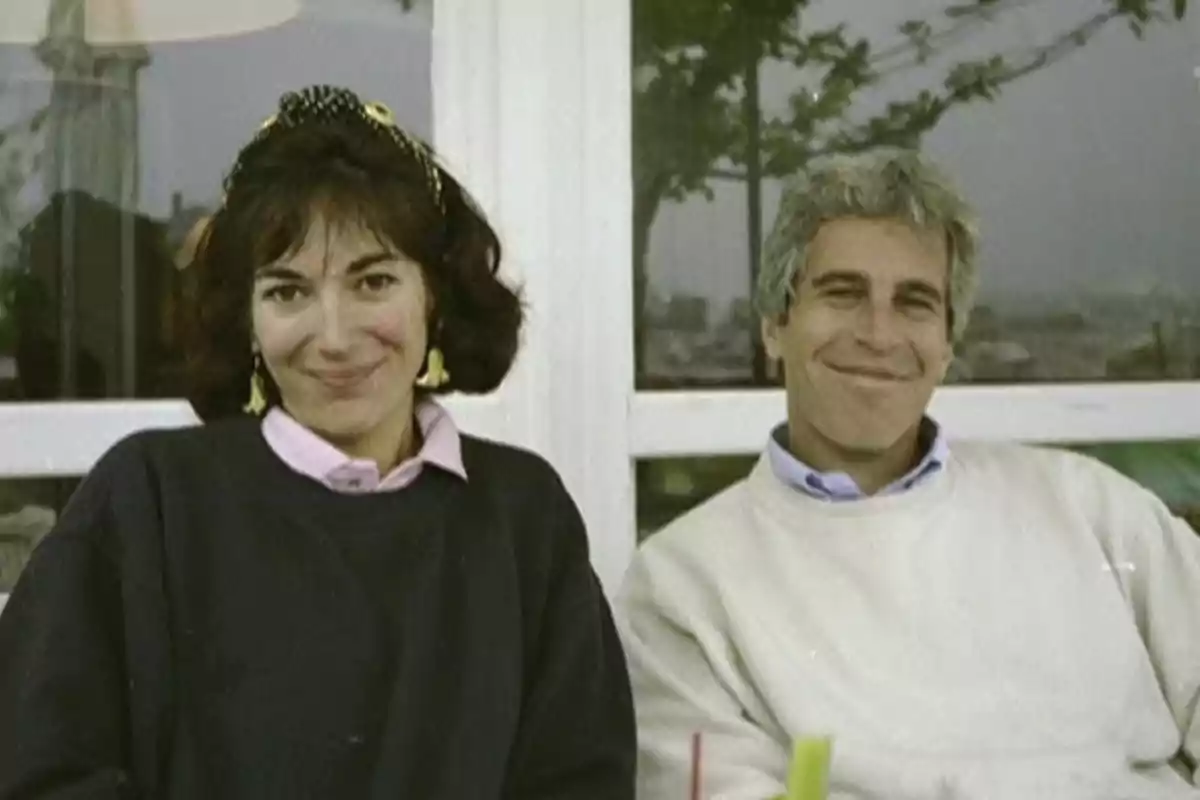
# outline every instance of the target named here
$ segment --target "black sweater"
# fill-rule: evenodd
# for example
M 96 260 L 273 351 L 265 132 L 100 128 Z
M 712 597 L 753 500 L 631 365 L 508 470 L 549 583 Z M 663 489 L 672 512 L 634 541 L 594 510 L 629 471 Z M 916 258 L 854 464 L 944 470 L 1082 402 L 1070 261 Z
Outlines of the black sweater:
M 288 469 L 267 446 L 255 421 L 243 418 L 185 430 L 139 433 L 110 450 L 79 488 L 56 527 L 35 552 L 0 619 L 0 800 L 205 800 L 595 798 L 633 798 L 636 742 L 626 666 L 606 601 L 590 565 L 581 517 L 550 465 L 527 452 L 469 437 L 462 438 L 468 481 L 430 467 L 403 491 L 364 495 L 339 495 Z

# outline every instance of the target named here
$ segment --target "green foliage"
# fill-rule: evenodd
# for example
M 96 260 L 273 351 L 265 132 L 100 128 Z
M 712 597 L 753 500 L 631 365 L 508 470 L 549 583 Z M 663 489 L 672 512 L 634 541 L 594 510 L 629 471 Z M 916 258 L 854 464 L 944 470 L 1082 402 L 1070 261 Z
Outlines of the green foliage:
M 28 300 L 22 293 L 27 282 L 14 266 L 16 246 L 15 237 L 22 224 L 18 198 L 39 163 L 37 150 L 41 133 L 48 116 L 48 109 L 43 107 L 32 114 L 0 129 L 0 354 L 10 354 L 15 347 L 17 310 Z M 8 88 L 0 82 L 0 95 Z
M 853 120 L 848 112 L 863 90 L 880 85 L 893 74 L 928 62 L 945 46 L 1009 9 L 1028 4 L 1028 0 L 974 0 L 946 6 L 938 20 L 912 19 L 898 25 L 895 43 L 882 49 L 842 24 L 817 30 L 804 30 L 802 16 L 813 0 L 634 0 L 633 68 L 639 84 L 634 91 L 634 162 L 636 186 L 651 199 L 679 198 L 704 189 L 719 161 L 745 166 L 749 153 L 741 99 L 747 67 L 766 61 L 780 62 L 813 79 L 813 85 L 798 88 L 790 99 L 787 115 L 763 119 L 762 160 L 765 175 L 788 175 L 815 155 L 859 150 L 888 144 L 914 144 L 954 106 L 994 98 L 1005 84 L 1054 63 L 1085 44 L 1103 27 L 1122 19 L 1139 35 L 1154 21 L 1184 17 L 1188 0 L 1172 0 L 1169 15 L 1163 0 L 1108 0 L 1092 15 L 1035 48 L 1015 53 L 999 53 L 949 66 L 940 86 L 889 104 L 884 112 L 861 120 Z
M 1200 441 L 1172 441 L 1168 442 L 1127 442 L 1079 445 L 1070 449 L 1095 457 L 1152 490 L 1170 507 L 1178 513 L 1200 514 Z
M 31 115 L 4 127 L 0 128 L 0 268 L 3 264 L 4 248 L 21 224 L 18 208 L 18 196 L 39 164 L 38 152 L 39 137 L 48 115 L 48 109 L 43 107 Z M 0 82 L 0 96 L 7 88 Z

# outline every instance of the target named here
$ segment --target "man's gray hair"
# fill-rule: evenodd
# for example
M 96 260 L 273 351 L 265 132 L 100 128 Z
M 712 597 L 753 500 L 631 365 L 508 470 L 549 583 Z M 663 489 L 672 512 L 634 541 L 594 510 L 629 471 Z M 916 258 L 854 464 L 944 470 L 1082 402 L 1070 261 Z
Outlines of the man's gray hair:
M 775 223 L 766 240 L 754 298 L 758 313 L 768 317 L 782 316 L 790 307 L 808 261 L 808 249 L 823 222 L 847 218 L 896 219 L 923 230 L 941 230 L 945 232 L 950 262 L 948 266 L 950 335 L 956 342 L 966 328 L 978 284 L 976 258 L 977 234 L 973 211 L 944 174 L 916 152 L 908 150 L 876 150 L 861 154 L 836 156 L 814 163 L 784 189 Z

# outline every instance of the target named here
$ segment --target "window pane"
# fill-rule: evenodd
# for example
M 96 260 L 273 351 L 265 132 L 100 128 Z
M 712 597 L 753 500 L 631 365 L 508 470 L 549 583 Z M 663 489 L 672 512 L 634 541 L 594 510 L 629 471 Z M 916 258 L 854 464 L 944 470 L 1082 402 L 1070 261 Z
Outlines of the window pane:
M 59 513 L 78 484 L 78 479 L 56 480 L 0 480 L 0 594 L 10 592 L 35 545 L 51 529 Z
M 89 10 L 84 42 L 72 25 L 84 17 L 79 0 L 51 4 L 62 12 L 47 23 L 34 12 L 47 2 L 7 0 L 0 23 L 0 400 L 177 396 L 178 350 L 172 326 L 179 282 L 175 256 L 192 226 L 219 202 L 221 181 L 237 152 L 274 108 L 280 93 L 312 83 L 342 84 L 390 105 L 407 129 L 428 140 L 432 129 L 431 63 L 432 0 L 211 0 L 205 3 L 174 0 L 142 4 L 146 19 L 109 18 Z M 101 36 L 117 44 L 93 44 Z
M 713 456 L 639 460 L 636 465 L 636 517 L 639 543 L 689 509 L 696 506 L 745 476 L 755 463 L 757 456 Z
M 908 140 L 917 142 L 954 175 L 981 215 L 983 238 L 981 303 L 952 379 L 982 382 L 1200 379 L 1200 225 L 1200 161 L 1193 155 L 1200 136 L 1200 101 L 1194 69 L 1200 46 L 1200 21 L 1166 18 L 1142 24 L 1128 14 L 1100 22 L 1092 0 L 1023 3 L 845 0 L 835 3 L 733 4 L 634 0 L 633 128 L 635 316 L 639 389 L 759 385 L 772 382 L 748 302 L 761 234 L 772 221 L 783 177 L 793 173 L 814 153 Z M 945 114 L 923 113 L 923 97 L 971 96 L 970 86 L 989 91 L 993 98 L 951 101 Z
M 644 460 L 637 463 L 636 505 L 639 542 L 644 540 L 680 514 L 702 502 L 747 475 L 758 456 L 715 456 Z M 1069 448 L 1100 459 L 1158 494 L 1174 512 L 1185 518 L 1200 533 L 1200 440 L 1173 442 L 1094 444 Z

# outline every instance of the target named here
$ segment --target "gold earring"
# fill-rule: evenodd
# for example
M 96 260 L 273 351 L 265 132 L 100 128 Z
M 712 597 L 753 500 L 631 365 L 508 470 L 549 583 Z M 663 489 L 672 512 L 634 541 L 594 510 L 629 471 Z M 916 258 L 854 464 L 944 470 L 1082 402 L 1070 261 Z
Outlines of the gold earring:
M 261 373 L 261 357 L 255 354 L 250 382 L 249 399 L 243 407 L 244 411 L 255 416 L 261 416 L 267 405 L 264 383 Z
M 440 348 L 434 347 L 428 351 L 426 371 L 416 379 L 416 386 L 426 389 L 435 389 L 445 385 L 450 379 L 450 375 L 444 364 L 444 356 Z

